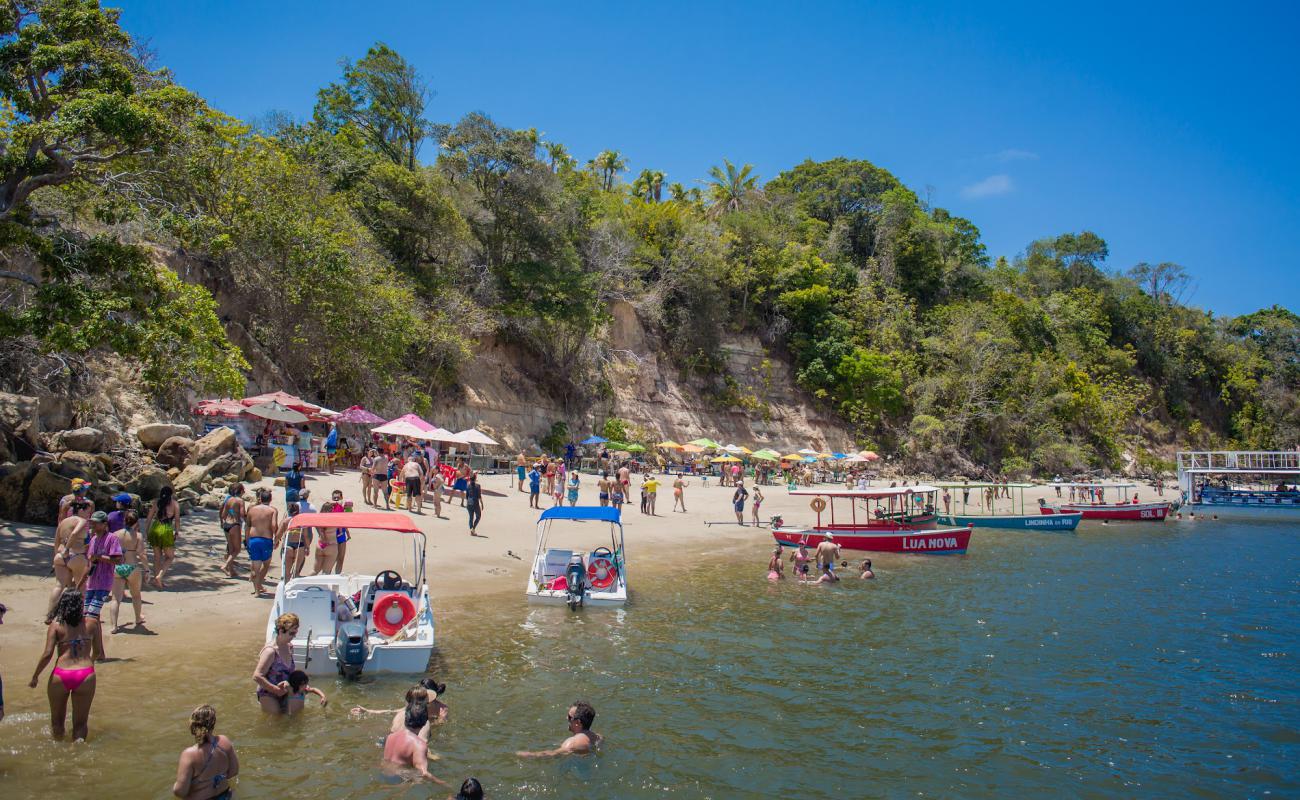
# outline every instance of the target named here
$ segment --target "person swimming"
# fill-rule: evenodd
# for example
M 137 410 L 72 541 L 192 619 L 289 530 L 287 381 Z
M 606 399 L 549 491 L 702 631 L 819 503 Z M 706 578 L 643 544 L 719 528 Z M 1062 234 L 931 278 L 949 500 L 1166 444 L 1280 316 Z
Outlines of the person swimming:
M 294 670 L 289 674 L 287 679 L 279 684 L 280 689 L 287 689 L 288 693 L 284 698 L 285 709 L 287 714 L 293 714 L 302 710 L 305 706 L 305 698 L 308 693 L 320 697 L 320 707 L 326 707 L 328 699 L 324 692 L 309 685 L 309 676 L 303 670 Z

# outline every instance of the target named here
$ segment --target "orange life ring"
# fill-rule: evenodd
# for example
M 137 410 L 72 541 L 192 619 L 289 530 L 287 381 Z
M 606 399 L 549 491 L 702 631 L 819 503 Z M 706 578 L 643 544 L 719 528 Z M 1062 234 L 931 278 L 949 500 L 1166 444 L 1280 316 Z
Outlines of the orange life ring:
M 386 636 L 393 636 L 410 622 L 416 616 L 416 607 L 410 598 L 403 594 L 387 594 L 375 604 L 372 615 L 373 622 L 377 630 Z M 395 608 L 400 609 L 400 622 L 394 623 L 389 618 L 389 612 Z
M 618 575 L 617 569 L 608 557 L 592 558 L 587 571 L 588 582 L 593 589 L 606 589 L 613 585 Z M 605 577 L 600 577 L 603 569 Z
M 827 506 L 826 500 L 821 497 L 815 497 L 810 503 L 810 507 L 815 513 L 820 514 Z

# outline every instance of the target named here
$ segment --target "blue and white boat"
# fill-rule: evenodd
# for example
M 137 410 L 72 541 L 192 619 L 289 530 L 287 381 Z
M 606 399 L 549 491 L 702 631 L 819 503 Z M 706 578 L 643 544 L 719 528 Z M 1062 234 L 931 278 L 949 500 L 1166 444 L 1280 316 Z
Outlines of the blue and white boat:
M 945 491 L 944 509 L 939 513 L 938 522 L 942 525 L 1038 531 L 1074 531 L 1084 515 L 1078 511 L 1064 511 L 1047 515 L 1035 509 L 1035 513 L 1025 513 L 1023 489 L 1034 487 L 1029 483 L 966 482 L 934 483 Z M 995 497 L 988 498 L 990 488 L 994 491 Z M 1001 512 L 1000 505 L 1007 506 L 1006 513 Z M 1004 492 L 1012 494 L 1011 498 L 1006 498 Z
M 1197 451 L 1178 453 L 1178 480 L 1184 503 L 1183 510 L 1193 513 L 1239 516 L 1300 516 L 1300 451 Z

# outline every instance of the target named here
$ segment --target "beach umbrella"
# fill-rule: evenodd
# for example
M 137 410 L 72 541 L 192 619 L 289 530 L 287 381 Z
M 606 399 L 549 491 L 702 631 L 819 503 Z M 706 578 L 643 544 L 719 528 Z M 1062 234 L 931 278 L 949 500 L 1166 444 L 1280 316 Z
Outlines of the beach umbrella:
M 645 452 L 646 448 L 639 444 L 632 444 L 626 447 L 626 451 L 630 453 Z
M 834 458 L 833 454 L 828 452 L 819 453 L 816 457 L 816 459 L 821 460 L 828 460 Z
M 244 409 L 247 414 L 269 420 L 290 423 L 300 423 L 308 421 L 307 415 L 273 401 L 250 406 Z
M 818 459 L 814 457 L 810 456 L 806 456 L 801 460 L 806 463 L 815 463 Z
M 681 449 L 687 453 L 696 454 L 704 452 L 706 448 L 696 445 L 687 443 L 689 444 L 682 445 Z
M 478 444 L 490 446 L 499 446 L 500 443 L 486 434 L 476 429 L 472 428 L 456 433 L 457 436 L 472 444 Z
M 739 463 L 741 459 L 729 455 L 712 459 L 712 463 Z
M 593 435 L 580 442 L 581 445 L 590 445 L 608 443 L 609 440 L 602 437 Z
M 197 403 L 192 410 L 195 414 L 203 416 L 227 416 L 234 417 L 243 414 L 246 408 L 239 400 L 221 399 L 219 400 L 204 400 Z
M 800 453 L 796 453 L 781 456 L 781 460 L 790 461 L 801 461 L 803 457 Z
M 611 440 L 607 442 L 607 449 L 614 451 L 627 451 L 629 445 L 623 442 Z
M 350 423 L 364 425 L 375 425 L 383 423 L 384 419 L 370 411 L 359 405 L 355 405 L 346 409 L 335 418 L 334 421 L 344 423 Z
M 833 452 L 829 455 L 834 459 L 841 460 L 847 458 L 847 454 L 839 452 Z
M 768 461 L 780 461 L 780 456 L 773 451 L 767 450 L 759 450 L 761 451 L 754 452 L 750 454 L 753 458 Z
M 667 441 L 661 442 L 656 445 L 657 448 L 666 449 L 681 449 L 683 446 L 671 440 Z
M 306 413 L 315 413 L 321 410 L 320 406 L 308 402 L 296 396 L 281 391 L 277 391 L 246 398 L 240 401 L 244 406 L 255 406 L 274 402 L 291 409 Z
M 435 425 L 432 430 L 425 432 L 422 436 L 412 437 L 415 438 L 423 438 L 428 440 L 456 444 L 470 445 L 471 441 L 458 434 Z
M 844 459 L 845 463 L 865 463 L 870 460 L 859 455 L 854 455 Z
M 857 454 L 867 461 L 874 461 L 879 459 L 879 455 L 872 451 L 865 450 Z
M 809 448 L 803 448 L 798 451 L 799 454 L 807 456 L 815 456 L 819 454 L 819 451 Z
M 719 443 L 706 437 L 703 437 L 686 443 L 705 449 L 723 449 Z

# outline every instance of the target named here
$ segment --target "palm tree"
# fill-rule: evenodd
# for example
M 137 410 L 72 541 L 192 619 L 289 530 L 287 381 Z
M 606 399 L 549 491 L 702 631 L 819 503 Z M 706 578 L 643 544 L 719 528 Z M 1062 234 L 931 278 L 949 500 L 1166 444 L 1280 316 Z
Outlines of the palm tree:
M 662 195 L 662 189 L 665 173 L 657 170 L 643 169 L 631 186 L 633 195 L 641 198 L 648 202 L 660 202 Z
M 545 142 L 543 146 L 549 158 L 549 167 L 554 173 L 564 166 L 571 165 L 573 161 L 564 144 L 557 142 Z
M 688 191 L 681 182 L 673 182 L 668 187 L 671 200 L 683 202 L 688 201 Z
M 628 161 L 617 151 L 607 151 L 600 152 L 589 164 L 602 176 L 602 187 L 604 191 L 610 191 L 612 187 L 614 176 L 626 170 Z
M 753 173 L 753 164 L 746 164 L 739 169 L 724 157 L 725 172 L 722 167 L 714 166 L 709 169 L 709 180 L 705 181 L 712 204 L 711 212 L 715 214 L 727 213 L 739 210 L 746 204 L 749 199 L 759 193 L 757 186 L 758 176 Z

